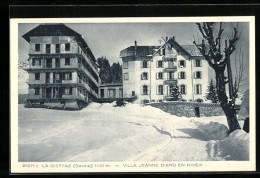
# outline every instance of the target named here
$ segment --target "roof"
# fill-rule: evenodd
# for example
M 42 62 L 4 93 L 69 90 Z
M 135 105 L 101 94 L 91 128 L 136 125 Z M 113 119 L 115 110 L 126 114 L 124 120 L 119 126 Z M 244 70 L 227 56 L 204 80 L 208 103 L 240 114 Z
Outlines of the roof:
M 63 24 L 61 23 L 55 23 L 51 24 L 47 23 L 49 24 L 41 24 L 33 29 L 22 36 L 29 44 L 30 40 L 30 37 L 37 36 L 75 36 L 76 40 L 81 43 L 78 44 L 81 45 L 83 49 L 85 49 L 94 61 L 96 62 L 96 60 L 92 52 L 87 44 L 80 34 Z
M 175 40 L 170 40 L 166 42 L 173 43 L 180 47 L 185 53 L 191 56 L 202 56 L 202 55 L 195 45 L 182 45 L 178 44 Z M 155 51 L 152 50 L 154 49 L 158 49 L 164 46 L 165 44 L 161 46 L 137 46 L 137 56 L 142 56 L 153 55 Z M 135 46 L 131 46 L 121 51 L 120 52 L 120 56 L 135 56 Z
M 137 46 L 137 50 L 136 52 L 137 56 L 143 56 L 152 55 L 154 53 L 154 49 L 157 49 L 161 46 Z M 135 56 L 135 46 L 131 46 L 121 51 L 120 52 L 120 56 Z

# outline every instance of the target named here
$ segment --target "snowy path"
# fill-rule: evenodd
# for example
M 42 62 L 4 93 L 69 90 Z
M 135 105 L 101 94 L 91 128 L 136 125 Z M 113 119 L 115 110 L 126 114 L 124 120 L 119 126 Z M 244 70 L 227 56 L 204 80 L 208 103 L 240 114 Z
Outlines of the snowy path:
M 129 104 L 125 107 L 113 107 L 112 104 L 103 104 L 93 103 L 86 108 L 80 111 L 66 111 L 35 108 L 25 108 L 19 104 L 19 148 L 18 152 L 19 156 L 19 161 L 72 161 L 76 162 L 93 161 L 169 161 L 176 160 L 180 161 L 184 160 L 195 161 L 212 160 L 212 149 L 208 151 L 208 147 L 209 138 L 206 131 L 203 135 L 204 124 L 213 121 L 226 125 L 225 117 L 207 118 L 199 118 L 201 119 L 179 117 L 171 115 L 160 110 L 149 106 L 143 107 L 136 104 Z M 198 132 L 199 128 L 203 132 Z

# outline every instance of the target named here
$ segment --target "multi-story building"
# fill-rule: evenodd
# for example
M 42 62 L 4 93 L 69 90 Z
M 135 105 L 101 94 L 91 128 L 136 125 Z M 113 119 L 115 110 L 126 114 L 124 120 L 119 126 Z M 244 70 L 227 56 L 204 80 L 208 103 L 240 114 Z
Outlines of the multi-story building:
M 70 28 L 63 24 L 41 24 L 22 36 L 30 44 L 29 55 L 29 68 L 26 69 L 29 75 L 29 79 L 28 83 L 29 87 L 29 94 L 28 103 L 38 103 L 59 102 L 64 103 L 64 108 L 67 102 L 77 102 L 80 109 L 89 99 L 94 100 L 98 97 L 98 83 L 99 79 L 98 74 L 98 67 L 94 56 L 89 47 L 81 35 Z
M 209 83 L 209 80 L 215 76 L 213 76 L 214 72 L 209 66 L 207 62 L 197 49 L 195 45 L 181 45 L 176 42 L 174 37 L 169 39 L 167 38 L 165 43 L 161 46 L 138 46 L 136 40 L 134 46 L 131 46 L 121 51 L 120 56 L 123 62 L 123 96 L 126 97 L 136 96 L 140 102 L 155 102 L 169 99 L 172 93 L 173 87 L 178 87 L 181 94 L 182 100 L 187 101 L 207 102 L 205 97 Z

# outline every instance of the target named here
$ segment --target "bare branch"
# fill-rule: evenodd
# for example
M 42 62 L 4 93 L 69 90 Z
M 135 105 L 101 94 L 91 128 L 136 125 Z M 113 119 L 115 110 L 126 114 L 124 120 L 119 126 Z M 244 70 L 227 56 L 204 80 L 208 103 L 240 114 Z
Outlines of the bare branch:
M 214 68 L 214 64 L 213 64 L 209 55 L 207 54 L 206 53 L 206 47 L 204 41 L 205 40 L 202 40 L 202 44 L 197 44 L 195 41 L 193 42 L 198 49 L 199 49 L 200 53 L 204 56 L 206 60 L 212 68 Z

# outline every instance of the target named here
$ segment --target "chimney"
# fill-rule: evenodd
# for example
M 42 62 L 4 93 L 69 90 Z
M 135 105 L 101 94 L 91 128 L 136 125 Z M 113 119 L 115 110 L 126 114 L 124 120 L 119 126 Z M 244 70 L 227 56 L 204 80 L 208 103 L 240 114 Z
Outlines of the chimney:
M 175 42 L 175 36 L 174 36 L 172 38 Z
M 135 56 L 137 56 L 137 41 L 135 40 L 134 44 L 135 42 Z

